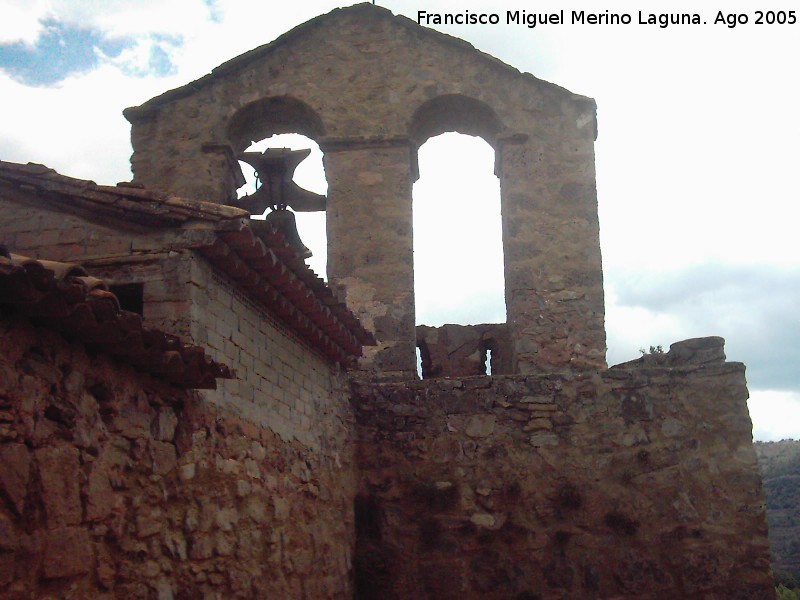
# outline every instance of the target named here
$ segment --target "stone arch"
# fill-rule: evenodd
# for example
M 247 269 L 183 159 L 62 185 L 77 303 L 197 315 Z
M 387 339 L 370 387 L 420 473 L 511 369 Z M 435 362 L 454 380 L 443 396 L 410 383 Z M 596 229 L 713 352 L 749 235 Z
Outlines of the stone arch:
M 326 134 L 322 119 L 307 103 L 290 96 L 274 96 L 253 101 L 238 109 L 229 120 L 226 127 L 226 135 L 234 151 L 239 152 L 244 150 L 253 142 L 262 140 L 276 134 L 291 133 L 299 133 L 316 141 Z
M 500 120 L 493 109 L 482 101 L 460 94 L 447 94 L 427 101 L 417 108 L 412 117 L 409 126 L 409 134 L 418 146 L 424 143 L 427 139 L 446 132 L 454 132 L 481 137 L 489 143 L 496 150 L 496 138 L 503 128 Z

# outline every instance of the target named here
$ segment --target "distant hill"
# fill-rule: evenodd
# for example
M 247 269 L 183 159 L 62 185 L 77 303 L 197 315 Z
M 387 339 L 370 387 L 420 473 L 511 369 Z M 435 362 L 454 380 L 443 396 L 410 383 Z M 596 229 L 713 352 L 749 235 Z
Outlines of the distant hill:
M 773 570 L 778 582 L 794 588 L 800 587 L 800 441 L 792 440 L 785 440 L 780 442 L 756 442 L 755 447 L 761 471 L 766 502 Z

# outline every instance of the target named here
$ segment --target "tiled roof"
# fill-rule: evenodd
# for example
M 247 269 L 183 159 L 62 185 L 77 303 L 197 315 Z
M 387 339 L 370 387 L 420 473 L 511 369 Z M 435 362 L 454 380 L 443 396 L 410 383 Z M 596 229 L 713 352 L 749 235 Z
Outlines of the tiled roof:
M 66 208 L 73 212 L 82 210 L 94 213 L 99 211 L 106 217 L 118 217 L 126 221 L 132 220 L 143 225 L 178 225 L 195 220 L 214 223 L 230 219 L 239 219 L 249 217 L 249 213 L 242 209 L 210 202 L 185 200 L 172 195 L 157 193 L 126 182 L 113 186 L 99 185 L 92 181 L 65 176 L 46 166 L 34 163 L 22 164 L 4 161 L 0 161 L 0 183 L 5 183 L 23 192 L 34 193 L 52 206 Z
M 338 300 L 325 282 L 314 273 L 285 241 L 281 233 L 264 221 L 249 220 L 245 223 L 231 223 L 217 232 L 217 240 L 213 245 L 199 248 L 199 252 L 269 308 L 298 334 L 335 361 L 346 363 L 348 356 L 356 357 L 361 355 L 363 345 L 375 345 L 375 340 L 346 306 Z
M 179 240 L 169 246 L 173 250 L 181 246 L 181 235 L 186 234 L 184 247 L 194 249 L 231 277 L 302 338 L 333 360 L 343 364 L 361 355 L 363 345 L 375 345 L 374 337 L 362 325 L 346 305 L 337 299 L 327 284 L 312 271 L 279 231 L 263 221 L 252 220 L 246 210 L 210 202 L 184 199 L 151 191 L 125 183 L 114 186 L 102 186 L 90 181 L 68 177 L 40 164 L 22 164 L 0 161 L 0 192 L 27 202 L 33 201 L 113 227 L 115 222 L 135 223 L 175 232 Z M 192 235 L 203 231 L 210 232 L 210 236 Z
M 141 316 L 120 309 L 118 300 L 101 279 L 89 276 L 79 265 L 34 259 L 10 253 L 0 245 L 0 306 L 32 318 L 38 323 L 54 328 L 72 339 L 96 348 L 138 368 L 184 388 L 215 389 L 217 378 L 234 378 L 233 372 L 226 366 L 211 360 L 202 348 L 183 343 L 179 337 L 144 327 Z

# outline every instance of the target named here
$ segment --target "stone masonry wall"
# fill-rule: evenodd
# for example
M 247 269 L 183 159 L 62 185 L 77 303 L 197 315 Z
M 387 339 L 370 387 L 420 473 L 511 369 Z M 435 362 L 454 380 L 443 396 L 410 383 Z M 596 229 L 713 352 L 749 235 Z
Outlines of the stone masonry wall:
M 310 348 L 290 332 L 265 309 L 238 290 L 237 284 L 212 268 L 203 258 L 188 250 L 159 252 L 133 259 L 127 258 L 90 267 L 92 272 L 112 284 L 143 283 L 143 315 L 148 324 L 173 334 L 180 335 L 207 349 L 212 358 L 229 366 L 237 372 L 237 379 L 219 381 L 217 390 L 200 392 L 207 400 L 260 427 L 268 427 L 287 442 L 295 439 L 310 447 L 321 448 L 326 438 L 347 419 L 346 385 L 344 373 Z M 135 242 L 140 249 L 154 242 Z M 93 230 L 86 227 L 81 233 L 86 236 Z
M 743 365 L 725 362 L 718 337 L 703 343 L 678 344 L 667 363 L 635 365 L 585 373 L 445 379 L 403 383 L 363 384 L 357 389 L 358 462 L 362 475 L 356 511 L 357 544 L 356 583 L 360 600 L 429 599 L 536 600 L 614 598 L 754 600 L 774 598 L 762 492 L 752 442 Z
M 95 223 L 64 212 L 11 201 L 0 198 L 0 240 L 15 253 L 33 258 L 80 264 L 110 284 L 142 284 L 143 315 L 149 326 L 177 335 L 186 336 L 190 333 L 188 314 L 189 308 L 186 284 L 189 280 L 190 263 L 187 258 L 188 253 L 171 251 L 170 244 L 177 235 L 167 232 L 157 232 L 133 226 L 121 229 Z
M 376 335 L 380 346 L 366 356 L 363 366 L 391 376 L 414 378 L 414 324 L 411 193 L 416 174 L 416 150 L 431 136 L 450 130 L 484 137 L 495 149 L 501 187 L 506 301 L 514 372 L 529 374 L 572 368 L 605 368 L 604 304 L 594 168 L 595 102 L 516 70 L 458 40 L 420 26 L 381 7 L 365 3 L 331 12 L 295 29 L 275 43 L 254 50 L 215 69 L 210 75 L 125 112 L 132 125 L 134 181 L 182 196 L 226 202 L 232 195 L 230 165 L 206 149 L 228 144 L 238 153 L 251 141 L 291 131 L 307 134 L 322 147 L 328 184 L 329 281 L 346 289 L 348 305 Z
M 82 598 L 202 599 L 255 598 L 307 599 L 352 597 L 351 562 L 355 481 L 351 441 L 345 427 L 331 427 L 323 448 L 312 448 L 297 441 L 285 441 L 267 427 L 259 427 L 193 393 L 178 390 L 92 353 L 22 319 L 0 315 L 0 596 L 7 599 Z
M 413 373 L 415 369 L 415 318 L 412 235 L 412 182 L 409 146 L 337 148 L 336 150 L 325 147 L 324 163 L 328 182 L 328 202 L 326 215 L 327 237 L 329 241 L 327 270 L 329 279 L 364 325 L 378 340 L 378 346 L 367 349 L 361 363 L 363 368 L 371 368 L 380 373 Z

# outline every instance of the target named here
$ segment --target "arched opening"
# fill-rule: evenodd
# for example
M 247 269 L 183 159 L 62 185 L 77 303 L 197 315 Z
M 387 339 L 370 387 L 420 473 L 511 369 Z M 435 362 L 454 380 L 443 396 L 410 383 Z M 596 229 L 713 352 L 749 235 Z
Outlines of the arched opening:
M 437 326 L 449 323 L 472 325 L 483 323 L 506 323 L 502 228 L 500 213 L 500 183 L 494 172 L 495 161 L 494 142 L 503 127 L 493 110 L 481 101 L 457 94 L 448 94 L 426 102 L 415 111 L 408 133 L 420 144 L 417 156 L 420 178 L 414 185 L 414 288 L 417 324 Z
M 313 109 L 303 102 L 288 96 L 280 96 L 257 100 L 242 107 L 229 120 L 227 128 L 227 136 L 235 152 L 242 152 L 253 143 L 277 134 L 297 133 L 312 139 L 316 139 L 325 134 L 324 126 L 320 118 Z
M 429 138 L 448 132 L 457 132 L 468 135 L 481 137 L 493 146 L 496 137 L 502 128 L 500 121 L 492 109 L 482 102 L 472 98 L 458 94 L 448 94 L 433 99 L 425 103 L 415 111 L 409 131 L 411 137 L 421 144 Z
M 467 325 L 506 322 L 505 288 L 499 182 L 493 171 L 494 150 L 481 138 L 456 133 L 446 133 L 430 139 L 419 150 L 420 177 L 413 189 L 414 265 L 416 324 L 439 326 L 448 323 Z
M 310 149 L 310 154 L 297 165 L 292 179 L 300 188 L 323 195 L 327 194 L 327 186 L 320 148 L 315 140 L 326 133 L 321 119 L 312 108 L 300 100 L 287 96 L 280 96 L 257 100 L 242 107 L 229 120 L 226 134 L 235 153 L 248 152 L 263 152 L 269 148 L 300 150 Z M 327 246 L 325 212 L 318 210 L 306 212 L 290 205 L 294 209 L 298 232 L 302 241 L 314 254 L 306 262 L 321 277 L 326 278 Z M 240 166 L 246 182 L 237 192 L 239 198 L 254 194 L 260 184 L 251 165 L 240 161 Z M 270 210 L 258 208 L 252 218 L 263 219 Z

